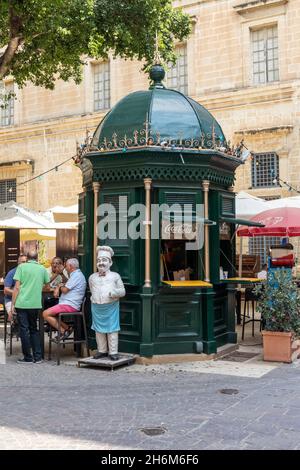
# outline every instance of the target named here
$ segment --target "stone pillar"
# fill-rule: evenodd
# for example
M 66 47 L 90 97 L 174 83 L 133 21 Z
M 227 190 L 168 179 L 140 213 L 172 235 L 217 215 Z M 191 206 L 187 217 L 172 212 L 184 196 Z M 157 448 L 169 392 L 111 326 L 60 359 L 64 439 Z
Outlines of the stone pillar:
M 205 280 L 206 282 L 210 282 L 210 278 L 209 251 L 209 226 L 205 224 L 204 229 L 204 245 L 205 263 L 204 261 L 205 269 Z M 204 218 L 207 219 L 209 218 L 209 208 L 208 195 L 210 182 L 206 180 L 205 179 L 202 183 L 203 190 L 204 194 Z
M 98 237 L 97 236 L 97 228 L 98 216 L 97 212 L 98 208 L 99 194 L 100 186 L 101 186 L 99 182 L 93 182 L 94 203 L 94 219 L 93 246 L 93 267 L 94 271 L 92 272 L 96 272 L 97 270 L 96 261 L 97 263 L 96 250 Z

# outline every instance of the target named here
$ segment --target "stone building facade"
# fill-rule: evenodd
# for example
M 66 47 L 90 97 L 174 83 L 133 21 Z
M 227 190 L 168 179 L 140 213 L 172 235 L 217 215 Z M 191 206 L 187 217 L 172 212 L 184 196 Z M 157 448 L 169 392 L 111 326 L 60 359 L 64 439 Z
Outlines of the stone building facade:
M 300 190 L 300 133 L 300 0 L 174 0 L 174 7 L 181 7 L 192 16 L 193 31 L 186 44 L 178 44 L 178 62 L 167 74 L 167 84 L 186 93 L 210 110 L 222 127 L 227 139 L 236 144 L 243 139 L 246 147 L 255 154 L 237 171 L 236 190 L 246 190 L 258 196 L 271 198 L 296 194 L 282 182 L 288 182 L 291 187 Z M 110 107 L 129 92 L 148 87 L 147 76 L 141 71 L 142 65 L 136 62 L 113 59 L 108 62 L 99 63 L 89 59 L 84 67 L 82 84 L 78 86 L 71 82 L 58 82 L 54 92 L 29 85 L 20 91 L 15 89 L 16 97 L 7 109 L 2 111 L 0 123 L 0 203 L 16 193 L 17 201 L 34 209 L 43 210 L 58 204 L 63 205 L 74 204 L 81 189 L 81 173 L 71 160 L 43 176 L 25 184 L 27 180 L 43 173 L 75 155 L 76 141 L 83 142 L 87 128 L 92 132 Z M 5 79 L 4 87 L 13 88 L 13 82 Z

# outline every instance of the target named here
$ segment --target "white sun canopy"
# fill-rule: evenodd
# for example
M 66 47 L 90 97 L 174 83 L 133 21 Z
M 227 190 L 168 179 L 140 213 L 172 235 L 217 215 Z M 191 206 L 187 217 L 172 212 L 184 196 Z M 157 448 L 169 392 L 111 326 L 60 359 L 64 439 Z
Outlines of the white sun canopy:
M 250 218 L 265 210 L 269 209 L 269 202 L 255 196 L 249 194 L 246 192 L 242 191 L 236 194 L 236 217 L 239 218 L 246 218 L 244 219 Z
M 22 206 L 13 201 L 4 204 L 0 204 L 0 228 L 6 228 L 29 229 L 55 229 L 56 225 L 50 215 L 40 212 L 33 211 Z

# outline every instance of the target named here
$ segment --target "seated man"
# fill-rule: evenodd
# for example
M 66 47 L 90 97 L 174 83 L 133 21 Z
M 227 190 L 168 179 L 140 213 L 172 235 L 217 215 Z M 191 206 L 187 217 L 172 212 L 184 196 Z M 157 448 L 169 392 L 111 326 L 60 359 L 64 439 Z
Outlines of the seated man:
M 71 257 L 66 263 L 66 269 L 69 275 L 69 279 L 65 284 L 61 283 L 54 289 L 54 296 L 59 298 L 59 304 L 47 309 L 43 312 L 44 319 L 54 328 L 58 331 L 58 322 L 55 316 L 62 312 L 74 312 L 79 311 L 86 291 L 86 280 L 79 268 L 79 263 L 77 259 Z M 73 328 L 61 321 L 61 330 L 57 335 L 63 340 L 69 337 L 73 331 Z
M 59 300 L 53 296 L 55 288 L 61 284 L 66 282 L 67 278 L 63 274 L 64 267 L 62 259 L 58 257 L 54 257 L 51 262 L 51 266 L 47 270 L 50 277 L 50 284 L 44 287 L 43 292 L 43 306 L 45 310 L 57 304 Z
M 63 275 L 64 267 L 62 259 L 58 257 L 54 257 L 51 262 L 51 266 L 48 268 L 48 272 L 50 277 L 50 289 L 52 290 L 60 284 L 66 281 L 67 280 L 65 276 Z

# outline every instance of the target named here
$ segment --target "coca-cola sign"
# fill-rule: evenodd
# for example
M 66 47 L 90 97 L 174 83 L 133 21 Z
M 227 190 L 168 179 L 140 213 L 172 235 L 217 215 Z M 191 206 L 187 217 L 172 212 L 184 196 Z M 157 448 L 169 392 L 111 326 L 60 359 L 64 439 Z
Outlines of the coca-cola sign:
M 188 223 L 176 222 L 162 221 L 162 239 L 168 239 L 172 238 L 181 239 L 188 239 L 190 240 L 196 238 L 196 223 Z

